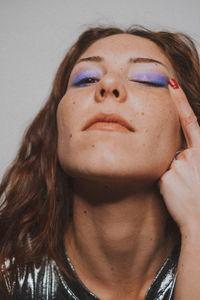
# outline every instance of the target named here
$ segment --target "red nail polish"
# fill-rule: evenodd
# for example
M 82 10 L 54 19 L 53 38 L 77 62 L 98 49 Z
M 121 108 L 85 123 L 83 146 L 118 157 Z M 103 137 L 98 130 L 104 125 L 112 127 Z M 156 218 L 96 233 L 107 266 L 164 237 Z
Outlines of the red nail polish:
M 178 89 L 179 87 L 178 83 L 173 79 L 169 79 L 169 81 L 168 81 L 172 88 L 174 89 Z

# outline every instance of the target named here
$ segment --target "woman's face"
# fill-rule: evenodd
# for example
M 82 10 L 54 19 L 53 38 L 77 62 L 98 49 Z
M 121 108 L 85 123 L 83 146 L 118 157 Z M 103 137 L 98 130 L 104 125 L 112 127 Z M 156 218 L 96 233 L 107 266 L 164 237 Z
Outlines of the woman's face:
M 99 40 L 92 44 L 83 54 L 77 62 L 72 71 L 66 92 L 59 104 L 57 113 L 58 133 L 58 157 L 65 172 L 75 178 L 84 178 L 96 180 L 111 181 L 121 180 L 126 181 L 134 181 L 153 182 L 161 176 L 168 168 L 176 152 L 181 145 L 181 138 L 179 118 L 174 104 L 170 96 L 167 83 L 168 79 L 175 76 L 174 71 L 169 61 L 157 45 L 147 39 L 127 34 L 117 34 Z

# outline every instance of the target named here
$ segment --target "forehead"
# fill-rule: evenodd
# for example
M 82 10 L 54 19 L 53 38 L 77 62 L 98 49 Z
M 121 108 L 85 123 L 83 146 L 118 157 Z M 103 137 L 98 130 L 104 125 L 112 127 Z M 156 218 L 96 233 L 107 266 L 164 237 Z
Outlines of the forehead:
M 120 62 L 127 61 L 127 58 L 134 57 L 143 57 L 155 59 L 160 61 L 168 66 L 172 71 L 173 69 L 168 59 L 159 47 L 155 43 L 148 39 L 142 37 L 136 36 L 129 34 L 117 34 L 115 35 L 109 36 L 98 40 L 91 45 L 81 56 L 80 58 L 83 58 L 93 56 L 100 56 L 108 60 L 112 60 L 118 63 Z

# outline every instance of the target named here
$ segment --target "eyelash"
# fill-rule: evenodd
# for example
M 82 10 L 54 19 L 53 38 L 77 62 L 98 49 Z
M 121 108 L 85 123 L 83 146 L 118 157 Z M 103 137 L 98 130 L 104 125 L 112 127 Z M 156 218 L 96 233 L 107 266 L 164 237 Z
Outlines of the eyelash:
M 82 87 L 95 83 L 99 81 L 99 79 L 98 79 L 94 77 L 95 78 L 91 77 L 87 77 L 89 78 L 84 78 L 80 80 L 79 81 L 74 83 L 73 86 L 78 87 Z
M 95 78 L 91 77 L 87 77 L 89 78 L 84 78 L 80 80 L 79 81 L 74 83 L 73 86 L 78 87 L 84 87 L 88 85 L 90 85 L 99 81 L 99 79 L 94 77 Z M 136 82 L 137 83 L 146 85 L 152 87 L 167 87 L 167 83 L 166 85 L 161 83 L 154 82 L 148 81 L 131 80 L 132 82 Z
M 151 81 L 153 82 L 149 81 L 142 81 L 136 80 L 132 80 L 130 81 L 134 82 L 147 85 L 153 87 L 167 87 L 167 83 L 166 85 L 161 83 L 155 82 Z

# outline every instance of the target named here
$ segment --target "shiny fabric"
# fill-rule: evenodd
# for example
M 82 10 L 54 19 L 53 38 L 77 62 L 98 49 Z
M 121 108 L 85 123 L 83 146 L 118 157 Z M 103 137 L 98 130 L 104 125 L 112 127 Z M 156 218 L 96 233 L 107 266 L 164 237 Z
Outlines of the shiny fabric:
M 39 267 L 33 266 L 26 266 L 21 274 L 17 269 L 16 278 L 13 288 L 5 278 L 8 291 L 9 291 L 11 300 L 62 300 L 66 299 L 73 300 L 98 300 L 100 299 L 87 289 L 78 277 L 67 255 L 64 255 L 63 262 L 65 267 L 75 280 L 76 281 L 70 281 L 59 269 L 55 262 L 55 261 L 44 258 L 43 262 Z M 173 300 L 173 294 L 176 276 L 177 265 L 180 249 L 179 247 L 175 247 L 171 254 L 158 272 L 147 293 L 144 300 Z M 4 298 L 0 296 L 0 300 Z

